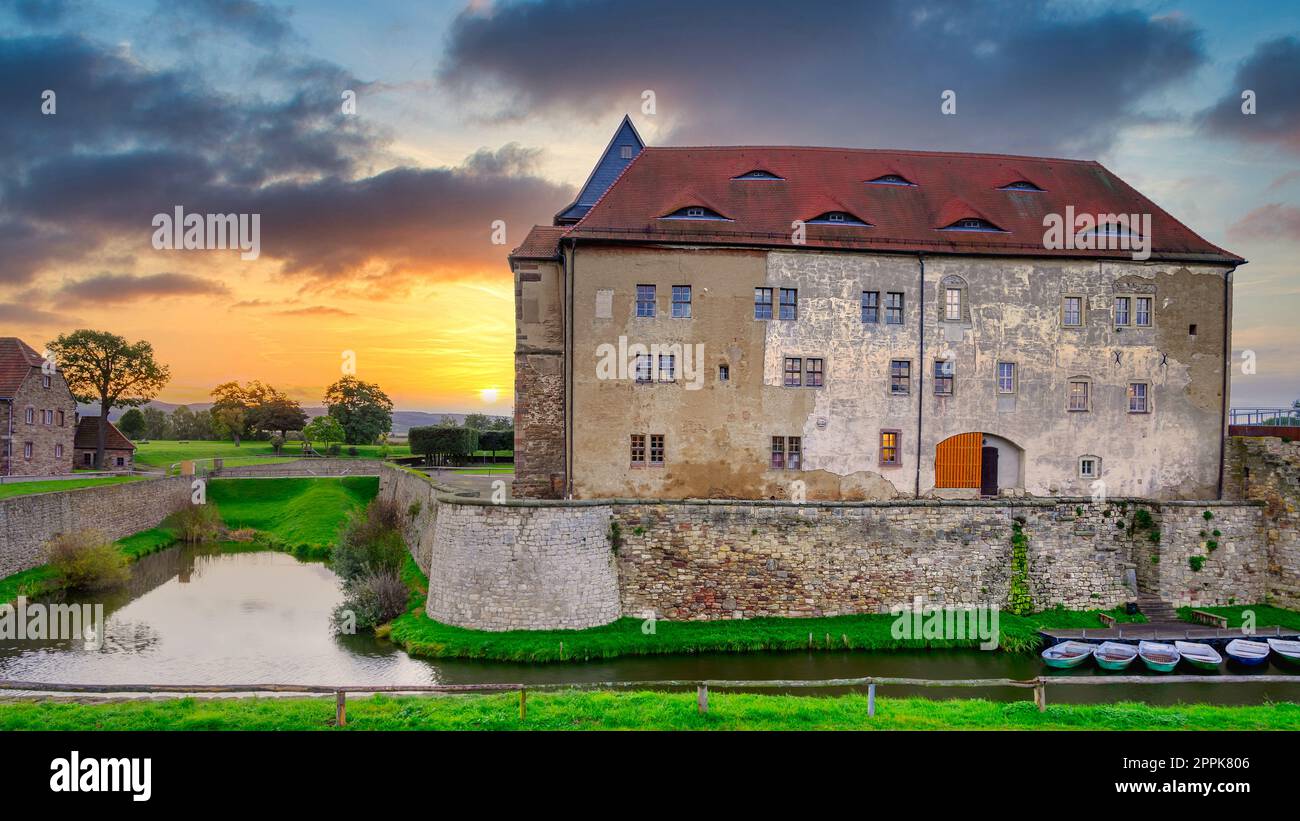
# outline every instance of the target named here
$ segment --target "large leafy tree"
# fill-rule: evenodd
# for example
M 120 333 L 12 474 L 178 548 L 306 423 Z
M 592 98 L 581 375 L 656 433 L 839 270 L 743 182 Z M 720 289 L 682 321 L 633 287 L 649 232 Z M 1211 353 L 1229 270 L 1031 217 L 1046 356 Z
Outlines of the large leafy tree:
M 172 438 L 173 430 L 169 416 L 159 408 L 147 407 L 143 409 L 142 416 L 145 424 L 144 435 L 151 440 L 160 440 Z
M 80 329 L 58 337 L 47 345 L 75 398 L 80 402 L 91 403 L 98 402 L 100 410 L 97 435 L 95 467 L 104 467 L 109 411 L 115 407 L 137 407 L 154 398 L 170 378 L 170 368 L 156 361 L 151 343 L 143 340 L 132 343 L 120 336 L 108 332 Z
M 272 386 L 254 380 L 242 385 L 232 381 L 217 386 L 210 394 L 214 400 L 210 414 L 219 427 L 238 442 L 240 438 L 256 431 L 277 431 L 283 436 L 292 430 L 301 430 L 307 422 L 307 416 L 298 403 Z
M 122 433 L 132 440 L 139 439 L 146 431 L 146 421 L 144 416 L 138 408 L 130 408 L 119 419 L 117 426 Z
M 388 396 L 375 383 L 367 383 L 350 376 L 345 376 L 327 388 L 324 399 L 328 414 L 338 420 L 345 432 L 347 444 L 371 444 L 391 429 L 393 404 Z

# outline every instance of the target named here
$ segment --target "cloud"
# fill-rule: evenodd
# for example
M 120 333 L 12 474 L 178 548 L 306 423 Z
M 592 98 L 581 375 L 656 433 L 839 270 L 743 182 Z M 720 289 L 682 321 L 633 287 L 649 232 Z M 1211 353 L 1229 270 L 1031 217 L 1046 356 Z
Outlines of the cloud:
M 61 315 L 48 311 L 37 309 L 26 303 L 0 303 L 0 322 L 16 325 L 32 326 L 66 324 L 68 319 Z
M 1300 239 L 1300 206 L 1277 203 L 1269 203 L 1252 210 L 1228 228 L 1228 237 L 1236 239 L 1259 239 L 1295 242 Z
M 356 315 L 352 312 L 333 307 L 327 306 L 316 305 L 301 308 L 284 310 L 276 312 L 279 315 L 293 317 L 332 316 L 344 317 Z
M 181 3 L 160 0 L 157 14 L 171 17 L 178 23 L 188 23 L 195 27 L 236 35 L 249 41 L 264 45 L 278 45 L 292 33 L 292 28 L 288 21 L 288 13 L 276 7 L 251 0 L 187 0 Z
M 1211 135 L 1235 139 L 1250 143 L 1276 145 L 1293 154 L 1300 154 L 1300 39 L 1290 36 L 1260 43 L 1238 67 L 1228 93 L 1211 107 L 1201 112 L 1198 119 L 1203 129 Z M 1255 91 L 1256 114 L 1245 114 L 1242 110 L 1244 90 Z
M 224 284 L 192 275 L 176 273 L 162 273 L 141 276 L 117 273 L 102 273 L 90 278 L 66 284 L 57 293 L 58 298 L 72 304 L 115 304 L 179 296 L 223 295 L 229 292 Z
M 804 144 L 941 148 L 1094 156 L 1111 144 L 1121 126 L 1137 121 L 1140 101 L 1190 77 L 1206 60 L 1200 32 L 1179 16 L 1152 17 L 1137 10 L 1104 9 L 1091 15 L 1056 15 L 1047 5 L 1028 1 L 918 4 L 903 1 L 837 5 L 832 14 L 799 12 L 776 0 L 739 0 L 703 4 L 690 0 L 671 0 L 639 5 L 634 13 L 619 1 L 509 0 L 479 10 L 467 9 L 454 20 L 439 78 L 451 92 L 497 101 L 490 117 L 519 121 L 541 117 L 602 119 L 614 112 L 639 110 L 644 89 L 656 92 L 656 118 L 671 125 L 670 142 L 681 144 Z M 565 60 L 537 60 L 536 45 L 547 42 L 565 42 Z M 957 93 L 957 114 L 941 114 L 941 94 L 949 88 Z

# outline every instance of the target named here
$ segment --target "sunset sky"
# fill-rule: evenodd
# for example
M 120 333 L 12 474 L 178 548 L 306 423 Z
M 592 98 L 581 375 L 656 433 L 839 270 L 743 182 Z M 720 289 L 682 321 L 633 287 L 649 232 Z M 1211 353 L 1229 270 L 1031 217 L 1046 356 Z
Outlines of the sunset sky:
M 1257 354 L 1257 374 L 1234 374 L 1233 405 L 1288 404 L 1300 394 L 1300 19 L 1298 4 L 1250 2 L 936 2 L 818 3 L 572 0 L 531 2 L 156 0 L 0 1 L 0 335 L 20 336 L 38 349 L 56 334 L 87 326 L 151 341 L 174 375 L 161 400 L 201 402 L 217 382 L 261 378 L 311 405 L 338 376 L 344 351 L 356 352 L 359 378 L 380 383 L 401 410 L 507 413 L 512 406 L 513 304 L 506 252 L 572 198 L 625 112 L 650 145 L 771 144 L 963 150 L 1097 159 L 1205 237 L 1251 260 L 1237 275 L 1234 349 Z M 261 214 L 261 257 L 242 261 L 237 251 L 154 250 L 152 218 L 179 205 L 188 212 Z M 957 91 L 957 116 L 939 113 L 944 89 Z M 1256 92 L 1258 114 L 1240 113 L 1242 89 Z M 491 243 L 493 220 L 506 224 L 506 244 Z M 56 92 L 55 114 L 40 111 L 46 89 Z M 655 92 L 655 113 L 641 111 L 644 90 Z M 343 93 L 356 94 L 356 114 L 342 112 Z

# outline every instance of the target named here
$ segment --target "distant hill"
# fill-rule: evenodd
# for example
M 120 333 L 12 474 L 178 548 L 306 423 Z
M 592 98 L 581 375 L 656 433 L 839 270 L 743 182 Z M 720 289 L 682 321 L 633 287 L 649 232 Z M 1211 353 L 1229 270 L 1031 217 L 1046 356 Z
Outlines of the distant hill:
M 463 424 L 466 414 L 394 410 L 393 415 L 392 434 L 405 435 L 411 427 L 433 425 L 437 425 L 446 417 L 454 419 L 456 424 Z M 154 400 L 143 406 L 157 409 L 169 414 L 177 407 L 184 404 L 193 412 L 206 411 L 213 405 L 209 402 L 186 403 L 172 403 Z M 78 412 L 82 415 L 98 415 L 98 404 L 78 404 Z M 311 417 L 322 416 L 325 412 L 324 406 L 304 406 L 303 410 Z M 110 412 L 109 419 L 116 422 L 127 409 L 117 408 Z M 498 416 L 493 418 L 511 418 Z

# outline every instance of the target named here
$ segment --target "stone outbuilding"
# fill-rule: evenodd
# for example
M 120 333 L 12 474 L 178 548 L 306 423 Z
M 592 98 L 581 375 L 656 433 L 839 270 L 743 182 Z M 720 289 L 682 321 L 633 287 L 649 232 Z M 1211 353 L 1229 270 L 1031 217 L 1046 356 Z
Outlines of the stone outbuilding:
M 132 469 L 135 446 L 110 420 L 107 425 L 107 431 L 104 470 L 127 471 Z M 99 416 L 87 416 L 79 419 L 76 427 L 75 442 L 75 458 L 77 467 L 89 468 L 93 467 L 97 446 Z

